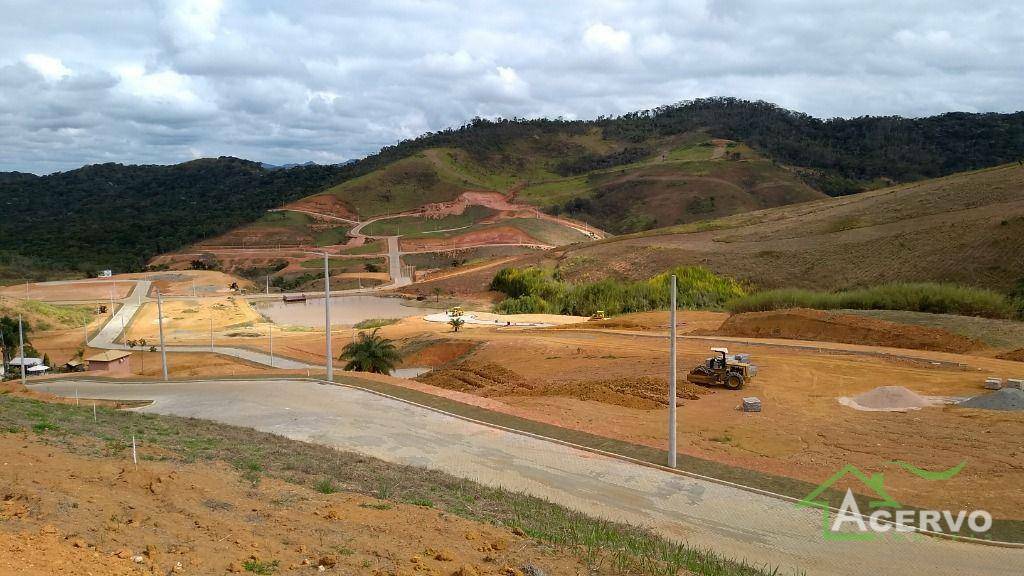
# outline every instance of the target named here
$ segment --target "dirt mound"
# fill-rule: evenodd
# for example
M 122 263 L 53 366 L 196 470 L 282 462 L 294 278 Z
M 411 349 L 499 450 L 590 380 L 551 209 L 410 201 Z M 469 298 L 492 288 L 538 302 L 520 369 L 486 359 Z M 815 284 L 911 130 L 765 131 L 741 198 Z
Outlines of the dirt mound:
M 532 397 L 567 397 L 644 410 L 660 408 L 668 405 L 666 394 L 668 386 L 665 378 L 647 377 L 551 382 L 540 383 L 528 380 L 520 375 L 497 364 L 466 361 L 424 374 L 414 379 L 430 385 L 485 397 L 515 396 Z M 677 389 L 677 398 L 693 400 L 714 391 L 686 382 L 679 382 Z
M 904 387 L 898 386 L 883 386 L 857 396 L 851 399 L 858 409 L 874 411 L 899 411 L 919 409 L 933 404 L 928 399 Z
M 1024 362 L 1024 347 L 1019 349 L 1013 350 L 1006 352 L 1000 354 L 995 357 L 1002 359 L 1021 362 Z
M 995 392 L 971 398 L 959 404 L 961 407 L 991 410 L 1016 411 L 1024 411 L 1024 391 L 1017 389 L 1005 388 Z
M 455 340 L 440 340 L 428 342 L 423 344 L 415 343 L 403 351 L 403 366 L 424 366 L 437 367 L 454 361 L 468 354 L 478 343 L 473 341 Z
M 485 397 L 513 395 L 531 391 L 532 387 L 522 376 L 497 364 L 491 363 L 483 364 L 467 361 L 451 365 L 442 369 L 429 372 L 414 378 L 418 381 L 441 388 L 474 394 Z
M 536 389 L 529 395 L 538 396 L 561 396 L 610 404 L 631 408 L 647 410 L 661 408 L 668 405 L 667 394 L 667 379 L 645 376 L 636 378 L 623 378 L 603 380 L 557 382 L 545 387 Z M 677 386 L 677 398 L 695 400 L 703 395 L 713 393 L 712 390 L 685 382 L 679 382 Z
M 833 312 L 805 309 L 792 309 L 777 311 L 744 313 L 731 315 L 713 335 L 736 337 L 776 338 L 826 341 L 866 345 L 916 349 L 956 353 L 962 353 L 984 347 L 979 341 L 939 329 L 895 323 L 871 318 Z

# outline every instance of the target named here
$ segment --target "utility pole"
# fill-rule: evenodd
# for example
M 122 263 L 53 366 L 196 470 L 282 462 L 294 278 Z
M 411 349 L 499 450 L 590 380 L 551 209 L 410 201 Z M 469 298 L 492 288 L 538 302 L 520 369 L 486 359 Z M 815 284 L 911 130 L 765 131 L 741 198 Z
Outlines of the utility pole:
M 333 360 L 331 330 L 331 316 L 329 266 L 329 258 L 328 253 L 324 252 L 324 288 L 325 320 L 326 348 L 326 378 L 328 382 L 333 382 Z
M 269 295 L 270 293 L 270 275 L 267 275 L 266 280 L 266 294 Z
M 168 381 L 168 371 L 163 327 L 162 306 L 162 296 L 158 288 L 156 292 L 157 297 L 158 315 L 159 341 L 160 340 L 163 381 Z
M 26 383 L 25 349 L 24 345 L 22 316 L 19 313 L 19 343 L 21 363 L 20 369 L 22 385 L 25 387 Z
M 669 445 L 668 466 L 675 469 L 677 460 L 677 419 L 676 364 L 676 308 L 677 294 L 676 275 L 671 275 L 670 302 L 670 327 L 669 340 L 670 344 L 669 373 L 669 406 L 668 429 Z

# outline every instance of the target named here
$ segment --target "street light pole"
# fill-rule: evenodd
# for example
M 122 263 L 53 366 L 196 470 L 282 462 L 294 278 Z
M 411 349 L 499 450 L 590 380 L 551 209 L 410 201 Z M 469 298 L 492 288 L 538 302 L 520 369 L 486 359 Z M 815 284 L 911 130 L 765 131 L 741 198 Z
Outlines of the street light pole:
M 677 296 L 676 275 L 671 275 L 670 304 L 670 332 L 669 336 L 670 344 L 669 375 L 669 417 L 668 425 L 669 447 L 668 463 L 669 467 L 675 468 L 677 460 L 677 410 L 676 373 L 677 369 L 676 362 L 676 306 Z
M 158 315 L 159 338 L 160 342 L 162 367 L 163 380 L 168 381 L 168 370 L 163 326 L 162 307 L 162 296 L 158 288 L 156 292 L 157 297 Z
M 21 363 L 20 368 L 22 385 L 25 387 L 26 383 L 25 349 L 24 345 L 22 316 L 19 313 L 19 343 Z
M 324 256 L 324 289 L 326 348 L 326 378 L 328 382 L 333 382 L 333 360 L 331 330 L 331 316 L 330 293 L 329 264 L 329 255 L 325 251 Z

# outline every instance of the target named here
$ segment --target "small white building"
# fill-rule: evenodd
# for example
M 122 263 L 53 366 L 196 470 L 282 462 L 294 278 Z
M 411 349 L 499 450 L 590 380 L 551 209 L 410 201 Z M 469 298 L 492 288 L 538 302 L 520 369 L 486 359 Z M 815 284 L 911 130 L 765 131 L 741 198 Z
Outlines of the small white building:
M 27 369 L 35 366 L 43 364 L 43 360 L 39 358 L 28 357 L 24 358 L 20 357 L 15 357 L 9 362 L 9 366 L 14 367 L 18 367 L 19 369 L 23 367 Z

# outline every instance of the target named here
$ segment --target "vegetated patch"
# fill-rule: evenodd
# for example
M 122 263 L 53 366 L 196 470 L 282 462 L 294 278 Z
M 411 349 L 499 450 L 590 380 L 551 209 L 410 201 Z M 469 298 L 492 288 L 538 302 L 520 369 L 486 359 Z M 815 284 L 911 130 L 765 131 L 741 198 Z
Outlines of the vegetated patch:
M 359 329 L 374 329 L 394 324 L 400 321 L 400 319 L 394 318 L 379 318 L 377 319 L 367 319 L 360 321 L 353 325 L 354 328 Z
M 896 323 L 849 314 L 799 308 L 784 310 L 733 314 L 717 330 L 698 333 L 732 337 L 773 338 L 837 342 L 862 345 L 881 346 L 961 353 L 985 347 L 981 342 L 940 329 Z
M 677 303 L 679 307 L 704 309 L 721 307 L 729 300 L 746 294 L 746 289 L 738 282 L 730 278 L 717 275 L 702 267 L 678 267 L 646 280 L 630 281 L 607 279 L 589 283 L 572 284 L 558 280 L 550 271 L 540 268 L 506 268 L 499 271 L 489 287 L 508 296 L 495 307 L 497 311 L 508 314 L 527 313 L 545 313 L 589 316 L 600 310 L 613 315 L 669 308 L 670 301 L 670 275 L 677 275 Z
M 981 317 L 893 310 L 841 310 L 841 312 L 889 321 L 901 324 L 908 324 L 941 329 L 982 342 L 992 348 L 1013 350 L 1024 346 L 1024 322 L 1013 320 L 982 318 Z
M 100 409 L 98 418 L 94 421 L 91 408 L 68 405 L 44 405 L 36 401 L 0 396 L 0 429 L 15 425 L 28 425 L 44 408 L 53 421 L 60 422 L 67 435 L 53 439 L 72 451 L 77 448 L 73 435 L 118 437 L 130 430 L 140 443 L 180 456 L 184 460 L 216 460 L 240 463 L 243 472 L 260 473 L 292 483 L 312 487 L 326 476 L 352 492 L 386 499 L 366 507 L 386 510 L 395 502 L 414 502 L 468 519 L 516 529 L 546 543 L 579 551 L 581 558 L 598 566 L 615 566 L 611 573 L 661 575 L 686 571 L 699 575 L 732 576 L 766 576 L 774 572 L 769 568 L 730 561 L 710 551 L 668 541 L 643 528 L 593 518 L 531 496 L 485 486 L 435 470 L 389 463 L 364 455 L 293 440 L 247 428 L 231 426 L 198 419 Z M 252 570 L 275 569 L 274 561 L 253 558 Z M 204 446 L 201 450 L 185 452 L 185 443 Z
M 834 292 L 828 292 L 788 288 L 764 291 L 738 297 L 726 303 L 726 308 L 732 313 L 763 311 L 794 308 L 809 308 L 822 310 L 853 309 L 902 310 L 921 312 L 953 314 L 991 318 L 1011 318 L 1014 312 L 1010 302 L 1003 294 L 990 290 L 945 283 L 889 283 L 870 287 Z

